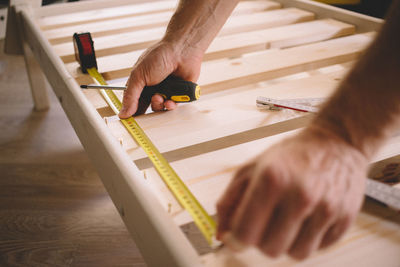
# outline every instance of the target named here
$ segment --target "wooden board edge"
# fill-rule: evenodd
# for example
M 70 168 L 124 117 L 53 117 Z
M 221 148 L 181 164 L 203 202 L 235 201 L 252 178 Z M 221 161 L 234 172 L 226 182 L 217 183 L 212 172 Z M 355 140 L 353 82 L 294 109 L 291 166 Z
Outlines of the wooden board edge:
M 357 33 L 361 33 L 371 31 L 375 31 L 379 30 L 383 23 L 383 20 L 351 11 L 350 11 L 318 2 L 307 0 L 273 0 L 282 4 L 283 8 L 291 7 L 295 7 L 315 13 L 317 15 L 316 19 L 326 18 L 330 18 L 334 19 L 351 24 L 355 25 L 357 29 Z
M 96 168 L 108 192 L 119 212 L 126 226 L 136 243 L 149 266 L 201 266 L 199 256 L 179 228 L 175 224 L 156 199 L 145 181 L 143 175 L 131 161 L 128 156 L 113 137 L 95 110 L 91 106 L 89 102 L 83 95 L 75 81 L 66 70 L 60 58 L 56 56 L 49 43 L 25 8 L 21 7 L 17 10 L 20 14 L 20 20 L 25 37 L 50 82 L 81 142 Z
M 45 16 L 50 16 L 61 15 L 66 13 L 70 13 L 90 10 L 101 9 L 110 7 L 114 7 L 120 5 L 131 5 L 136 3 L 140 3 L 149 2 L 146 0 L 115 0 L 111 1 L 107 0 L 97 0 L 95 1 L 87 1 L 77 2 L 59 3 L 52 5 L 45 6 L 34 9 L 35 17 L 38 18 Z

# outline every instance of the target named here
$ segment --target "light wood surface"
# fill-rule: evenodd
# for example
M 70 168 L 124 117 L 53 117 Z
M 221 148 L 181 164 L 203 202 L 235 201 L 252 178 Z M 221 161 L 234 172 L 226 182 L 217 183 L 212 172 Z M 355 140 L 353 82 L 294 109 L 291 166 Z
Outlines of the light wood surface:
M 309 122 L 312 116 L 292 111 L 269 111 L 257 109 L 255 98 L 260 95 L 283 99 L 301 97 L 328 97 L 357 58 L 373 39 L 381 21 L 302 0 L 288 1 L 261 1 L 240 3 L 207 52 L 199 81 L 204 95 L 195 103 L 181 105 L 176 111 L 146 114 L 135 118 L 210 214 L 215 214 L 215 204 L 237 168 L 246 161 L 276 142 L 298 131 Z M 73 62 L 71 37 L 74 31 L 91 31 L 98 49 L 98 67 L 107 80 L 120 79 L 111 83 L 124 83 L 134 62 L 144 49 L 160 38 L 173 9 L 173 2 L 169 1 L 155 5 L 151 3 L 140 3 L 136 11 L 128 10 L 134 4 L 124 0 L 117 0 L 114 4 L 101 0 L 92 12 L 87 4 L 60 5 L 61 9 L 51 8 L 35 9 L 33 19 L 24 7 L 19 8 L 24 36 L 32 49 L 101 178 L 116 207 L 149 266 L 258 266 L 262 265 L 313 266 L 328 263 L 332 265 L 371 266 L 376 263 L 395 267 L 399 260 L 400 243 L 398 239 L 399 216 L 374 203 L 366 206 L 353 228 L 342 241 L 328 250 L 318 253 L 307 261 L 299 263 L 285 257 L 273 262 L 254 250 L 232 256 L 224 250 L 212 251 L 195 242 L 191 245 L 179 227 L 190 229 L 192 221 L 176 202 L 151 166 L 143 153 L 96 91 L 81 91 L 76 83 L 91 83 L 91 77 L 80 73 L 77 63 Z M 396 136 L 384 147 L 374 161 L 399 155 L 400 137 Z M 386 251 L 371 260 L 364 256 L 380 250 Z M 70 13 L 62 15 L 61 8 Z M 200 257 L 194 247 L 205 256 Z M 81 19 L 83 13 L 88 15 L 85 19 Z M 103 13 L 106 21 L 100 20 Z M 117 5 L 126 5 L 124 9 Z
M 206 52 L 204 59 L 206 61 L 224 58 L 229 58 L 241 56 L 242 54 L 264 50 L 270 48 L 274 49 L 281 48 L 286 48 L 298 45 L 310 43 L 343 36 L 354 33 L 354 26 L 336 21 L 327 19 L 301 23 L 269 29 L 241 33 L 219 37 L 214 40 Z M 97 47 L 98 42 L 95 38 L 96 51 L 96 55 L 99 67 L 99 71 L 111 78 L 125 77 L 129 72 L 133 64 L 143 52 L 145 50 L 135 50 L 138 47 L 127 46 L 123 46 L 100 50 L 99 54 Z M 88 81 L 88 77 L 83 74 L 80 70 L 79 62 L 77 63 L 73 54 L 62 56 L 64 63 L 71 60 L 75 61 L 66 65 L 70 73 L 80 82 Z M 141 31 L 146 34 L 158 35 L 159 28 L 153 32 Z M 119 38 L 112 38 L 107 40 L 107 43 L 121 43 L 115 41 Z M 125 49 L 134 50 L 133 52 L 125 53 Z M 62 50 L 57 52 L 63 54 Z M 104 41 L 103 46 L 107 44 Z

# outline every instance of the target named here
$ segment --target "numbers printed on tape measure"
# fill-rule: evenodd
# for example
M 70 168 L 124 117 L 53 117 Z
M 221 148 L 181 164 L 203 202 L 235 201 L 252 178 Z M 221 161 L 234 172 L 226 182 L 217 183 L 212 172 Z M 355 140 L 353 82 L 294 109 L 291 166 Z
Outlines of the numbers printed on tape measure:
M 161 154 L 144 132 L 133 117 L 126 119 L 121 119 L 121 121 L 131 135 L 142 148 L 148 156 L 157 171 L 177 200 L 183 208 L 187 210 L 192 217 L 195 223 L 212 248 L 217 245 L 215 240 L 216 228 L 216 224 L 214 220 L 206 211 L 176 173 L 167 161 Z M 122 106 L 121 102 L 112 90 L 107 90 L 101 89 L 100 91 L 107 102 L 117 115 Z M 105 80 L 95 67 L 87 69 L 90 76 L 94 78 L 100 85 L 106 85 Z

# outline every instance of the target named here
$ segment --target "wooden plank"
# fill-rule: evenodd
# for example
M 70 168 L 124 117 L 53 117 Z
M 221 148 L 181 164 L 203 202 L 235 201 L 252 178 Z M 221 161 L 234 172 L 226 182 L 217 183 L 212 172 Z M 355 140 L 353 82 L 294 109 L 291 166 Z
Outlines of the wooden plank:
M 316 13 L 318 18 L 329 18 L 356 25 L 358 33 L 373 31 L 378 31 L 383 23 L 383 20 L 369 16 L 339 8 L 333 6 L 320 3 L 314 1 L 304 0 L 273 0 L 280 3 L 285 7 L 294 7 Z
M 327 19 L 307 22 L 284 26 L 247 32 L 224 36 L 219 36 L 213 41 L 208 49 L 204 59 L 208 60 L 226 57 L 233 57 L 238 56 L 244 53 L 252 52 L 269 48 L 286 48 L 292 46 L 334 38 L 355 33 L 355 26 L 343 23 L 334 20 Z M 129 34 L 124 34 L 95 38 L 96 57 L 99 59 L 104 56 L 125 53 L 145 48 L 157 40 L 155 37 L 162 35 L 166 28 L 154 28 L 156 29 L 144 30 Z M 54 47 L 56 51 L 61 57 L 63 61 L 67 63 L 76 61 L 71 43 L 58 44 Z M 132 67 L 126 65 L 126 58 L 134 58 L 127 54 L 126 57 L 122 55 L 116 55 L 112 62 L 122 68 Z M 148 40 L 150 35 L 154 37 Z
M 32 52 L 25 40 L 23 42 L 24 59 L 29 80 L 30 88 L 34 104 L 34 110 L 40 111 L 47 110 L 50 106 L 47 91 L 47 82 L 46 78 L 43 73 Z
M 19 9 L 21 20 L 25 37 L 41 66 L 45 72 L 81 142 L 98 171 L 108 192 L 126 225 L 141 251 L 149 266 L 199 266 L 198 256 L 183 234 L 170 219 L 155 199 L 141 172 L 134 166 L 128 156 L 120 149 L 120 145 L 114 140 L 96 111 L 91 107 L 90 103 L 83 95 L 79 87 L 64 67 L 59 57 L 54 54 L 49 43 L 33 20 L 32 16 L 24 9 Z
M 233 253 L 225 249 L 220 250 L 214 253 L 209 253 L 203 256 L 203 261 L 206 267 L 239 267 L 262 266 L 325 266 L 330 267 L 343 266 L 366 267 L 384 266 L 391 267 L 397 267 L 400 260 L 399 252 L 400 248 L 400 234 L 399 230 L 400 218 L 400 214 L 382 206 L 368 199 L 364 204 L 361 212 L 358 216 L 354 224 L 342 239 L 327 249 L 315 253 L 309 258 L 303 261 L 299 262 L 284 256 L 277 259 L 272 259 L 262 255 L 255 249 L 249 249 L 241 253 Z
M 275 27 L 282 25 L 290 24 L 300 22 L 309 21 L 315 18 L 315 16 L 313 13 L 304 11 L 296 8 L 289 8 L 285 9 L 280 9 L 271 11 L 259 12 L 251 14 L 238 16 L 229 18 L 219 33 L 220 36 L 242 32 Z
M 295 134 L 298 130 L 285 132 L 253 141 L 211 152 L 173 162 L 170 164 L 183 180 L 210 215 L 211 214 L 216 214 L 216 204 L 238 168 L 274 144 L 287 137 Z M 176 223 L 182 225 L 192 222 L 191 218 L 186 214 L 171 195 L 168 189 L 161 181 L 156 171 L 152 168 L 145 170 L 147 180 L 155 186 L 163 194 L 157 197 L 161 203 L 169 213 L 173 216 Z M 400 136 L 394 138 L 382 149 L 381 154 L 376 155 L 378 160 L 399 154 Z
M 58 28 L 90 23 L 102 21 L 106 21 L 119 18 L 124 18 L 150 14 L 155 13 L 169 11 L 173 11 L 177 4 L 177 0 L 171 1 L 158 1 L 135 4 L 127 5 L 123 5 L 101 9 L 97 9 L 84 11 L 52 16 L 48 16 L 38 19 L 38 22 L 42 30 L 48 30 Z
M 148 29 L 155 27 L 166 25 L 173 13 L 172 11 L 166 11 L 164 12 L 160 12 L 156 14 L 143 15 L 132 17 L 117 19 L 110 20 L 77 25 L 44 31 L 45 36 L 48 38 L 51 44 L 57 44 L 71 41 L 72 35 L 76 32 L 82 32 L 87 31 L 91 32 L 92 37 L 104 36 L 115 33 L 122 33 L 144 29 Z
M 163 26 L 150 29 L 140 30 L 126 33 L 109 35 L 101 37 L 97 37 L 93 38 L 94 44 L 96 51 L 96 57 L 98 58 L 109 55 L 120 53 L 124 53 L 131 52 L 135 50 L 144 49 L 148 47 L 152 44 L 159 40 L 164 34 L 167 26 Z M 58 44 L 53 46 L 55 51 L 61 58 L 65 63 L 70 63 L 76 61 L 74 53 L 73 43 L 69 42 Z
M 266 96 L 274 98 L 284 98 L 323 97 L 328 96 L 346 72 L 339 66 L 332 73 L 315 75 L 304 79 L 305 74 L 299 79 L 277 83 L 273 81 L 262 84 L 255 84 L 218 94 L 206 96 L 198 101 L 180 106 L 177 110 L 170 112 L 143 115 L 135 118 L 158 148 L 166 157 L 168 161 L 175 161 L 183 158 L 205 153 L 276 134 L 292 129 L 293 125 L 299 125 L 294 121 L 280 124 L 278 123 L 304 115 L 304 113 L 287 110 L 282 112 L 274 112 L 257 109 L 255 102 L 257 96 Z M 131 158 L 139 168 L 146 168 L 150 166 L 143 152 L 132 139 L 119 121 L 107 123 L 116 140 L 123 139 L 123 147 L 129 154 Z M 106 104 L 99 96 L 97 92 L 93 91 L 87 95 L 98 111 L 103 111 Z M 308 120 L 301 120 L 302 126 Z
M 166 11 L 173 11 L 177 4 L 177 0 L 172 1 L 156 1 L 149 3 L 144 3 L 132 5 L 122 5 L 115 7 L 78 12 L 54 16 L 49 16 L 39 19 L 38 21 L 44 31 L 45 30 L 88 23 L 129 17 L 149 14 Z M 249 1 L 239 2 L 238 7 L 234 9 L 233 15 L 242 14 L 246 14 L 254 12 L 264 11 L 279 8 L 281 4 L 266 0 L 260 1 Z
M 322 42 L 281 50 L 259 52 L 254 55 L 246 55 L 245 57 L 229 60 L 204 62 L 198 83 L 202 86 L 202 94 L 207 94 L 216 91 L 280 77 L 298 72 L 310 70 L 329 65 L 341 63 L 355 59 L 372 40 L 373 34 L 370 33 L 350 36 Z M 114 66 L 111 64 L 99 64 L 99 70 L 107 80 L 129 76 L 132 64 L 141 52 L 134 52 L 128 58 L 125 54 L 124 59 L 129 58 L 133 59 L 130 66 L 123 69 L 119 69 L 120 66 Z M 79 83 L 88 83 L 92 80 L 87 76 L 79 75 L 77 65 L 68 65 L 68 69 L 76 76 Z M 112 70 L 105 72 L 102 70 L 103 66 Z M 227 70 L 222 73 L 219 71 L 222 69 Z M 105 56 L 104 62 L 108 62 Z
M 241 54 L 262 50 L 268 48 L 286 48 L 314 42 L 317 42 L 352 34 L 355 32 L 355 27 L 352 25 L 329 19 L 301 23 L 269 29 L 241 33 L 234 35 L 224 36 L 215 39 L 209 47 L 205 56 L 205 60 L 218 59 L 224 57 L 233 57 L 238 56 Z
M 268 47 L 277 48 L 283 48 L 294 45 L 298 45 L 310 42 L 323 40 L 349 34 L 353 32 L 354 28 L 350 25 L 335 21 L 327 20 L 315 21 L 274 28 L 270 29 L 221 37 L 217 37 L 206 52 L 204 60 L 216 59 L 226 57 L 236 57 L 248 52 L 263 50 Z M 127 76 L 130 72 L 133 64 L 145 50 L 132 51 L 134 52 L 120 54 L 97 58 L 99 70 L 108 79 L 114 79 Z M 92 79 L 80 72 L 79 65 L 76 61 L 75 63 L 66 64 L 67 68 L 72 75 L 77 78 L 79 83 L 88 83 Z
M 145 2 L 148 2 L 148 0 L 115 0 L 111 1 L 107 0 L 96 0 L 96 2 L 91 1 L 91 2 L 86 1 L 82 1 L 70 3 L 70 2 L 66 3 L 64 2 L 51 5 L 47 5 L 39 8 L 34 9 L 35 18 L 39 18 L 49 16 L 64 15 L 62 14 L 80 12 L 86 10 L 95 10 L 116 7 L 114 6 L 121 5 L 128 5 L 137 4 Z
M 342 63 L 357 58 L 373 38 L 374 33 L 367 33 L 354 35 L 297 47 L 271 52 L 262 52 L 226 62 L 221 61 L 215 62 L 205 62 L 198 82 L 202 87 L 202 93 L 206 94 L 211 92 L 266 80 L 330 65 Z M 219 72 L 222 68 L 225 72 Z
M 148 29 L 160 26 L 166 26 L 173 12 L 163 12 L 161 13 L 138 16 L 130 18 L 117 19 L 104 22 L 97 22 L 51 30 L 45 31 L 45 34 L 52 44 L 57 44 L 70 41 L 74 32 L 90 31 L 93 37 L 97 37 L 120 33 L 124 33 L 142 29 Z M 242 31 L 253 30 L 303 21 L 311 20 L 314 16 L 312 13 L 293 8 L 259 12 L 252 14 L 247 14 L 230 17 L 221 30 L 220 35 L 223 35 L 235 33 Z

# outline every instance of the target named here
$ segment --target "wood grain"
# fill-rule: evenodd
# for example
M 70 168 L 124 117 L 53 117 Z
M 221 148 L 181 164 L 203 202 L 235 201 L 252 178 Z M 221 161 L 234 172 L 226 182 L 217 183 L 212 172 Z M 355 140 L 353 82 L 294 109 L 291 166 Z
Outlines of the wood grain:
M 24 68 L 24 57 L 8 56 L 0 52 L 0 86 L 2 93 L 0 102 L 0 266 L 133 266 L 142 267 L 146 266 L 140 253 L 131 238 L 102 184 L 54 94 L 50 94 L 51 107 L 48 112 L 34 112 L 29 87 L 28 78 Z M 0 50 L 2 51 L 4 41 L 0 41 Z

